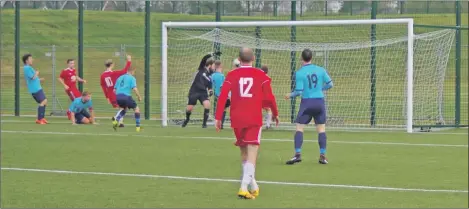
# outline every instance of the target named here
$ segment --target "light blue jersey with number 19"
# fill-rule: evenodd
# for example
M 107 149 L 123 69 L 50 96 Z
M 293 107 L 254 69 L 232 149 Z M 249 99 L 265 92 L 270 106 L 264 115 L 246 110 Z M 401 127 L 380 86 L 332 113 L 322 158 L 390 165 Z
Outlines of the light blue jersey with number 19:
M 295 89 L 296 92 L 301 92 L 302 99 L 317 98 L 324 98 L 323 89 L 324 85 L 330 84 L 332 81 L 330 77 L 325 69 L 319 66 L 311 64 L 308 64 L 303 66 L 296 72 L 295 77 L 296 84 Z

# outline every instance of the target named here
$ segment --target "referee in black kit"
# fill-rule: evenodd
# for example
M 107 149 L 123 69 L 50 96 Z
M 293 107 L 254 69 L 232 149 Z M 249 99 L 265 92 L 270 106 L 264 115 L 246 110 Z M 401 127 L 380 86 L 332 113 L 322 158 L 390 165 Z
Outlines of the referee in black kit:
M 181 127 L 186 127 L 190 119 L 192 112 L 193 108 L 197 103 L 198 100 L 203 106 L 204 110 L 202 129 L 207 127 L 207 121 L 209 116 L 210 106 L 210 102 L 209 97 L 213 94 L 211 78 L 210 77 L 213 72 L 213 67 L 215 60 L 213 57 L 215 55 L 220 56 L 221 52 L 211 53 L 204 56 L 201 61 L 198 68 L 198 72 L 195 74 L 194 79 L 190 88 L 188 96 L 188 101 L 186 109 L 186 118 Z

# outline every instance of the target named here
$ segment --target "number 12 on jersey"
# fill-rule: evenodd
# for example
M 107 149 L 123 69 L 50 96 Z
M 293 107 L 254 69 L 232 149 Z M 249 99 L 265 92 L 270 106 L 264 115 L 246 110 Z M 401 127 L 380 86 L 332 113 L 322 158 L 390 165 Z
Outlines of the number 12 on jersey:
M 254 96 L 250 93 L 250 91 L 253 85 L 253 78 L 251 77 L 241 77 L 239 81 L 239 85 L 240 95 L 242 97 L 250 97 Z

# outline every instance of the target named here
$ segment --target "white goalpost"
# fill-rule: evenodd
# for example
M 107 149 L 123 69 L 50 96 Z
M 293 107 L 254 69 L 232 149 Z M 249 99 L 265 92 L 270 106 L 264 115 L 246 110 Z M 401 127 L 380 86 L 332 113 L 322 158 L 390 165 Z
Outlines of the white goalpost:
M 278 104 L 282 125 L 289 126 L 296 116 L 300 100 L 285 101 L 282 96 L 291 91 L 294 84 L 293 72 L 301 67 L 300 56 L 302 50 L 308 48 L 314 52 L 313 63 L 325 67 L 334 81 L 334 87 L 326 95 L 328 126 L 340 128 L 403 129 L 410 133 L 415 125 L 443 124 L 443 102 L 442 96 L 446 67 L 454 35 L 454 30 L 443 30 L 414 35 L 413 19 L 376 19 L 372 20 L 329 20 L 307 21 L 263 21 L 241 22 L 162 22 L 161 81 L 161 117 L 163 126 L 178 124 L 184 119 L 188 90 L 201 58 L 209 52 L 220 51 L 225 74 L 230 70 L 232 60 L 238 56 L 239 47 L 249 47 L 256 50 L 256 66 L 267 65 Z M 198 105 L 191 119 L 201 119 L 203 110 Z

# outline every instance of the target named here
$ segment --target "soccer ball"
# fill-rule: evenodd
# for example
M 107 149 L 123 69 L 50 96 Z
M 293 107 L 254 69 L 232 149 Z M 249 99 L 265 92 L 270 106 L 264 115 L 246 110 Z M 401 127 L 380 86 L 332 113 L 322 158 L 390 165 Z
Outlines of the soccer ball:
M 237 58 L 233 60 L 233 66 L 238 67 L 240 67 L 240 63 L 241 64 L 239 60 L 237 59 L 239 58 Z

